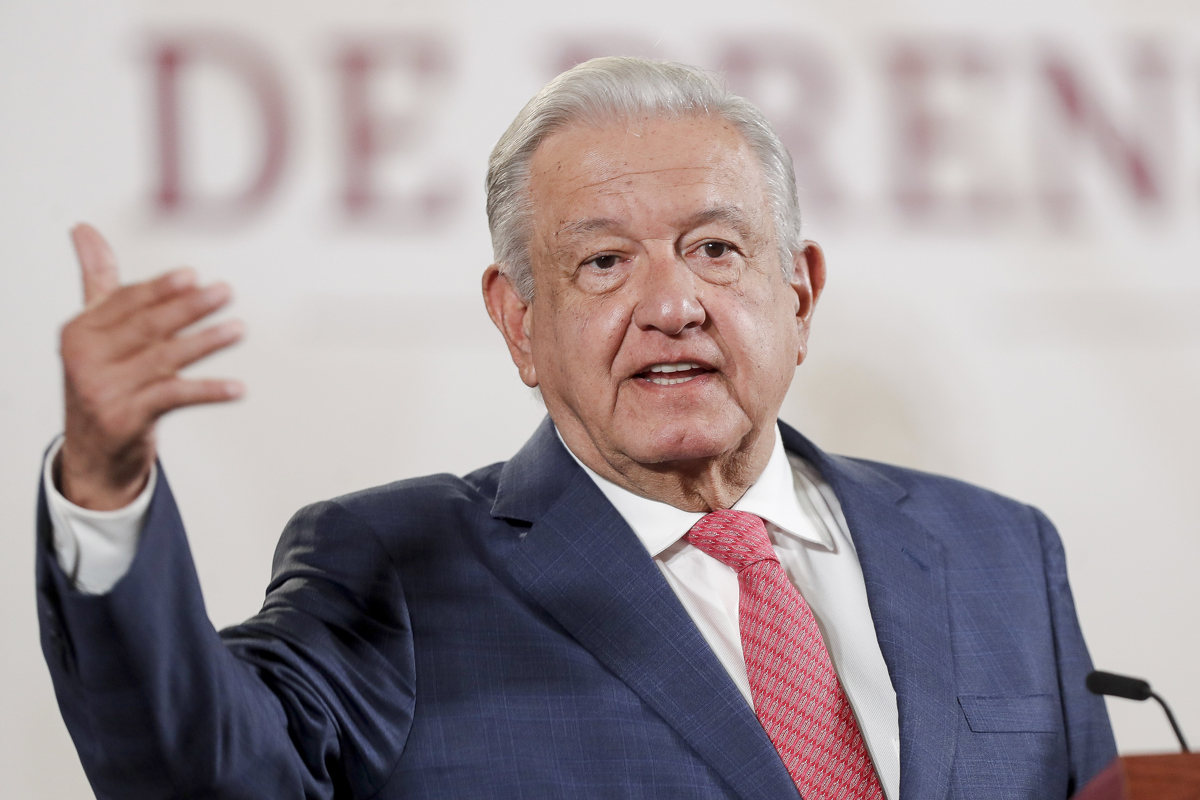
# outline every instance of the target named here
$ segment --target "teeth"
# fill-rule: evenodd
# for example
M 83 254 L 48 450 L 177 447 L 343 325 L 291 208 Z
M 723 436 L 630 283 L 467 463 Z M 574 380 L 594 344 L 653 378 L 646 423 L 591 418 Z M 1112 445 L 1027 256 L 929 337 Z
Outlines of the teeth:
M 700 365 L 692 362 L 678 362 L 676 363 L 662 363 L 651 366 L 643 373 L 647 380 L 657 385 L 667 386 L 687 382 L 698 376 L 676 377 L 667 377 L 666 374 L 703 368 Z

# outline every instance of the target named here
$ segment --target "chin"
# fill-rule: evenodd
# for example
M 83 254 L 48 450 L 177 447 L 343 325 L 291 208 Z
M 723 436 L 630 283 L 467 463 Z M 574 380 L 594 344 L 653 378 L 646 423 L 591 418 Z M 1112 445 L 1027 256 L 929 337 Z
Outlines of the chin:
M 703 419 L 695 419 L 665 423 L 638 431 L 629 431 L 624 451 L 632 459 L 643 464 L 653 464 L 714 458 L 730 452 L 740 446 L 750 429 L 749 424 L 735 425 Z

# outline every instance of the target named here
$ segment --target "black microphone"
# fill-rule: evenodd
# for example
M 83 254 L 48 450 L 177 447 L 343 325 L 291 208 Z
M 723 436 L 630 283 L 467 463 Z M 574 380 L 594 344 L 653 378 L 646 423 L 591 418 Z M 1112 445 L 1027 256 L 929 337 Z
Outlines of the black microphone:
M 1164 711 L 1180 744 L 1182 752 L 1189 752 L 1188 746 L 1171 710 L 1162 697 L 1152 691 L 1150 683 L 1142 679 L 1101 671 L 1093 671 L 1086 678 L 1087 689 L 1094 694 L 1112 696 L 1141 701 L 1151 698 L 1155 699 Z

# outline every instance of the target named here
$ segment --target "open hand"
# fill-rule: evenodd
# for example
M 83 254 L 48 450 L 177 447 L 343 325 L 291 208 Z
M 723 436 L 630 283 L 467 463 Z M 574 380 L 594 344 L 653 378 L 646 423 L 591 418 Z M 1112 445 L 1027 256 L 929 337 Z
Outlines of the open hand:
M 232 297 L 229 286 L 221 283 L 200 287 L 192 270 L 179 269 L 142 283 L 120 286 L 114 254 L 96 229 L 83 223 L 71 231 L 82 272 L 86 308 L 62 328 L 61 338 L 65 399 L 65 438 L 59 466 L 60 489 L 68 500 L 83 507 L 100 510 L 118 509 L 133 501 L 145 485 L 155 458 L 154 426 L 159 417 L 174 409 L 191 405 L 230 401 L 243 395 L 243 385 L 237 381 L 185 379 L 177 374 L 181 369 L 240 340 L 244 328 L 239 321 L 229 321 L 182 335 L 181 331 L 225 306 Z

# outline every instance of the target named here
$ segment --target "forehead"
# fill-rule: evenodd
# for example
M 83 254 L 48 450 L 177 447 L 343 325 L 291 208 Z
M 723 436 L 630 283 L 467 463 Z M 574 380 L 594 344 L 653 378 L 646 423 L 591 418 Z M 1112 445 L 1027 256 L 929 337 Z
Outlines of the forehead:
M 545 233 L 548 226 L 570 225 L 591 218 L 608 218 L 649 224 L 656 219 L 668 225 L 674 216 L 692 216 L 708 207 L 736 207 L 748 218 L 765 224 L 766 194 L 759 163 L 744 137 L 726 120 L 704 117 L 673 119 L 616 120 L 608 126 L 573 124 L 543 140 L 530 163 L 530 187 L 535 227 Z

